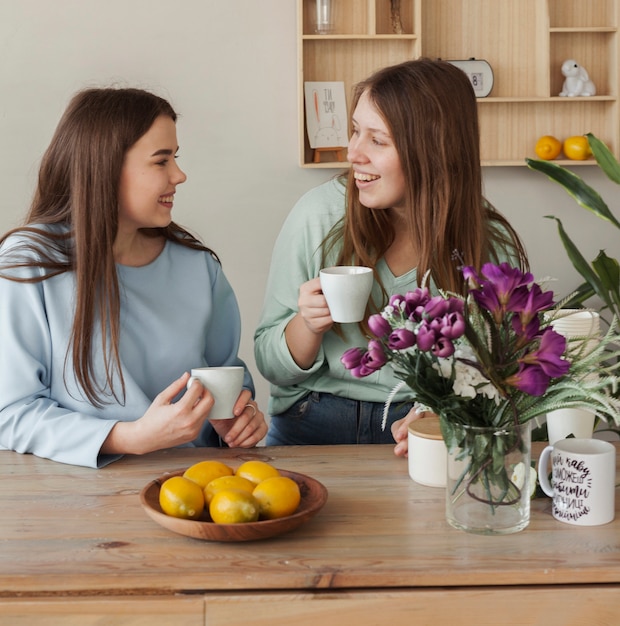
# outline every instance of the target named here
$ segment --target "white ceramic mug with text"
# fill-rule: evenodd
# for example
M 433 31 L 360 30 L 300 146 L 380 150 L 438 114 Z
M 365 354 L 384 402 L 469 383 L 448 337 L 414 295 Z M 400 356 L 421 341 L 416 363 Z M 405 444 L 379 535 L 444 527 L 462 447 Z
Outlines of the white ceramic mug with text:
M 208 367 L 191 369 L 191 376 L 187 384 L 188 390 L 196 379 L 213 395 L 215 401 L 208 418 L 213 419 L 229 419 L 234 417 L 233 410 L 242 389 L 244 377 L 244 368 L 240 366 L 225 366 L 221 367 Z
M 615 447 L 607 441 L 595 439 L 581 439 L 572 438 L 561 440 L 544 448 L 539 458 L 538 471 L 540 485 L 544 492 L 552 498 L 552 514 L 555 519 L 571 524 L 585 526 L 601 525 L 611 522 L 615 516 L 615 498 L 616 454 Z M 549 461 L 551 461 L 551 482 L 548 476 Z
M 327 301 L 331 316 L 334 322 L 343 323 L 360 322 L 364 317 L 366 306 L 373 286 L 373 273 L 371 268 L 359 266 L 335 266 L 319 270 L 319 274 L 322 291 Z

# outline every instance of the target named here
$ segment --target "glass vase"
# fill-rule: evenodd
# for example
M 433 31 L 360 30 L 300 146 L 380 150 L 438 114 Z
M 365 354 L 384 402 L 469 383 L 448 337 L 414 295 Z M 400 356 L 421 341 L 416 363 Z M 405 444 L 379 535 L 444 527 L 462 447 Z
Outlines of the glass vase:
M 502 428 L 492 427 L 474 427 L 457 424 L 450 424 L 453 446 L 448 450 L 447 461 L 446 511 L 447 522 L 454 527 L 467 532 L 487 535 L 516 533 L 529 524 L 530 501 L 531 429 L 529 423 Z

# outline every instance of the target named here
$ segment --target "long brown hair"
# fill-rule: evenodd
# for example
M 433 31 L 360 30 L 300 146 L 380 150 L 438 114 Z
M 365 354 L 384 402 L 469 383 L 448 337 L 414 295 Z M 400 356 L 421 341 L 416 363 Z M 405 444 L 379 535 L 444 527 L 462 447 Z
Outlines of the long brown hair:
M 351 109 L 352 114 L 362 94 L 366 93 L 386 123 L 394 142 L 406 182 L 406 203 L 409 208 L 405 226 L 418 256 L 417 271 L 418 285 L 428 270 L 433 283 L 442 289 L 463 293 L 465 286 L 459 267 L 464 264 L 480 268 L 485 261 L 497 261 L 507 253 L 525 269 L 528 265 L 525 251 L 518 235 L 506 220 L 483 198 L 479 140 L 479 127 L 475 94 L 466 73 L 447 62 L 422 58 L 381 69 L 355 87 Z M 395 233 L 389 211 L 368 209 L 361 204 L 351 169 L 347 183 L 347 205 L 344 219 L 329 234 L 323 245 L 324 256 L 338 243 L 342 243 L 337 264 L 358 264 L 374 267 L 394 241 Z M 374 303 L 375 310 L 384 303 Z
M 103 88 L 82 90 L 72 98 L 58 125 L 40 166 L 37 185 L 31 206 L 22 226 L 7 232 L 0 240 L 0 244 L 13 233 L 23 235 L 26 243 L 18 249 L 19 257 L 12 252 L 10 260 L 2 266 L 3 270 L 30 267 L 42 269 L 30 278 L 20 278 L 9 272 L 2 272 L 2 277 L 23 282 L 38 282 L 69 271 L 75 272 L 76 290 L 75 311 L 67 355 L 71 355 L 76 379 L 91 404 L 101 407 L 111 395 L 117 402 L 124 403 L 125 387 L 119 356 L 120 315 L 120 293 L 113 250 L 118 227 L 118 194 L 122 165 L 126 153 L 149 129 L 159 116 L 167 116 L 176 122 L 177 114 L 165 99 L 144 90 L 129 88 Z M 161 236 L 185 246 L 215 254 L 185 229 L 172 222 L 167 227 L 144 230 L 150 236 Z M 96 379 L 92 357 L 95 326 L 100 329 L 106 376 L 105 382 Z M 120 377 L 121 393 L 113 388 L 114 372 Z

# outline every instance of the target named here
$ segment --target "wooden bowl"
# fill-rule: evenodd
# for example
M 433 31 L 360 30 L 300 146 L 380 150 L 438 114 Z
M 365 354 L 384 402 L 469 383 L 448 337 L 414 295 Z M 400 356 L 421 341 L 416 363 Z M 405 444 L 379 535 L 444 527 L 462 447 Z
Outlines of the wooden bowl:
M 140 493 L 141 504 L 150 518 L 162 526 L 176 533 L 198 539 L 225 542 L 236 542 L 260 540 L 290 532 L 303 524 L 319 512 L 327 500 L 328 492 L 324 485 L 318 481 L 306 475 L 279 469 L 280 475 L 289 477 L 297 482 L 300 488 L 301 500 L 296 512 L 289 516 L 277 519 L 234 524 L 217 524 L 208 520 L 208 512 L 203 513 L 203 519 L 191 520 L 172 517 L 164 513 L 159 504 L 160 485 L 170 477 L 184 474 L 184 470 L 168 473 L 148 483 Z

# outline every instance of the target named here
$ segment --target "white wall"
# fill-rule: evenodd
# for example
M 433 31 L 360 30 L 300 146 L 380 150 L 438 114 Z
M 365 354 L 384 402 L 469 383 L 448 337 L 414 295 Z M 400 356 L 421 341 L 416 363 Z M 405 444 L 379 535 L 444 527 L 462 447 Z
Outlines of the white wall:
M 259 316 L 273 242 L 288 211 L 302 193 L 334 174 L 332 170 L 309 171 L 297 166 L 296 2 L 290 0 L 119 0 L 1 0 L 0 11 L 0 232 L 17 224 L 27 208 L 34 185 L 39 159 L 70 96 L 81 87 L 116 85 L 145 87 L 169 98 L 182 117 L 178 124 L 180 164 L 188 175 L 188 182 L 178 189 L 173 218 L 198 233 L 218 253 L 239 300 L 244 327 L 241 355 L 254 371 L 260 404 L 266 409 L 268 386 L 255 369 L 251 339 Z M 605 246 L 613 257 L 618 254 L 618 234 L 580 209 L 560 188 L 525 167 L 484 168 L 486 191 L 491 201 L 510 218 L 525 240 L 536 275 L 557 277 L 556 292 L 564 294 L 579 283 L 561 248 L 554 223 L 542 217 L 548 214 L 558 215 L 590 259 Z M 578 168 L 613 206 L 618 190 L 595 167 Z M 575 127 L 575 135 L 590 130 Z

